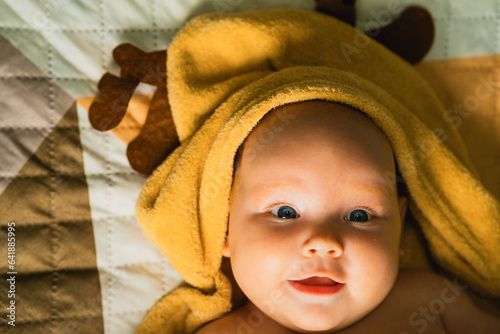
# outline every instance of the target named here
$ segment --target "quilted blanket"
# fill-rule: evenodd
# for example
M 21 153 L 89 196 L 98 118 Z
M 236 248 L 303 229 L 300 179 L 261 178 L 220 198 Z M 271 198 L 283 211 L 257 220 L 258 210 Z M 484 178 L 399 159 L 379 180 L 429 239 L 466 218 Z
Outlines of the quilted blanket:
M 177 31 L 190 18 L 205 12 L 230 12 L 269 7 L 291 7 L 314 10 L 317 3 L 312 0 L 218 0 L 127 1 L 5 0 L 0 3 L 0 276 L 0 333 L 132 333 L 159 298 L 184 283 L 165 257 L 144 237 L 135 217 L 134 206 L 147 176 L 136 171 L 127 158 L 127 146 L 135 138 L 145 121 L 147 108 L 157 87 L 142 82 L 134 91 L 127 116 L 113 131 L 97 131 L 89 120 L 89 107 L 99 93 L 97 83 L 105 72 L 119 74 L 120 68 L 113 58 L 113 49 L 123 43 L 129 43 L 146 52 L 165 50 Z M 463 136 L 469 155 L 485 186 L 495 196 L 500 197 L 500 2 L 408 0 L 380 0 L 376 1 L 358 1 L 356 26 L 362 30 L 385 25 L 410 3 L 423 6 L 433 14 L 436 35 L 431 50 L 416 67 L 435 90 L 447 110 L 447 119 Z M 492 312 L 500 312 L 500 301 L 475 297 L 475 302 Z

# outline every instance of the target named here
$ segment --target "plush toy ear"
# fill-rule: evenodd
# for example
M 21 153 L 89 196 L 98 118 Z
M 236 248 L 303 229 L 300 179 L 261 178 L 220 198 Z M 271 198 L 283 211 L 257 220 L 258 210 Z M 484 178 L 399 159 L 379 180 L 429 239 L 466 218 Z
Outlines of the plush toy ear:
M 141 173 L 148 175 L 179 145 L 178 137 L 173 122 L 166 89 L 166 50 L 146 53 L 130 44 L 120 44 L 113 51 L 113 56 L 116 62 L 121 67 L 120 78 L 108 73 L 104 74 L 98 84 L 98 88 L 102 95 L 94 100 L 89 110 L 89 116 L 90 122 L 95 129 L 102 131 L 107 131 L 117 126 L 123 118 L 134 91 L 140 82 L 156 86 L 156 91 L 150 103 L 146 120 L 139 134 L 127 147 L 127 157 L 132 168 Z
M 367 34 L 410 63 L 415 64 L 421 61 L 430 49 L 434 40 L 434 36 L 435 30 L 433 20 L 431 14 L 425 9 L 420 7 L 412 6 L 407 8 L 401 13 L 399 17 L 390 24 L 380 29 L 378 35 L 376 29 L 365 33 Z
M 433 43 L 435 30 L 433 20 L 431 14 L 425 9 L 420 7 L 412 6 L 405 9 L 398 18 L 393 21 L 387 26 L 365 32 L 369 36 L 376 40 L 401 57 L 411 64 L 415 64 L 422 60 L 430 49 Z M 316 0 L 316 6 L 315 10 L 337 18 L 353 26 L 356 24 L 355 4 L 355 0 Z
M 315 11 L 317 11 L 329 15 L 345 22 L 351 25 L 351 26 L 355 26 L 356 22 L 356 14 L 354 4 L 356 0 L 316 0 L 316 4 Z

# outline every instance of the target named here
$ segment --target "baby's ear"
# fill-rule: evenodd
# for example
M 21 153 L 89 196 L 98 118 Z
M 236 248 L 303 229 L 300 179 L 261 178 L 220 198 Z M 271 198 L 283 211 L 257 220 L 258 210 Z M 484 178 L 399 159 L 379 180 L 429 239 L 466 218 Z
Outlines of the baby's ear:
M 226 241 L 224 247 L 223 245 L 222 254 L 223 256 L 229 258 L 230 256 L 230 252 L 228 240 L 227 235 L 226 237 Z
M 398 198 L 400 215 L 401 219 L 401 222 L 404 222 L 405 217 L 407 209 L 408 199 L 404 196 L 399 196 Z
M 231 253 L 229 251 L 229 243 L 227 241 L 227 236 L 226 238 L 226 242 L 222 248 L 222 256 L 229 257 L 231 257 Z

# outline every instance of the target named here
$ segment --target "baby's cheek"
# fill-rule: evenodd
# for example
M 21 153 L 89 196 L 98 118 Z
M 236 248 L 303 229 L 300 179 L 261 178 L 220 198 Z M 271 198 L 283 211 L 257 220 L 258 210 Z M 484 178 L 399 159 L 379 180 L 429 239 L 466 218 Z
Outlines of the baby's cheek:
M 262 242 L 254 242 L 251 240 L 245 240 L 245 245 L 241 245 L 238 250 L 234 265 L 236 266 L 238 272 L 241 276 L 242 280 L 255 282 L 255 284 L 260 285 L 262 289 L 267 285 L 271 284 L 272 280 L 279 276 L 285 262 L 279 249 L 279 245 L 261 239 Z
M 398 243 L 385 235 L 379 234 L 373 234 L 369 237 L 365 236 L 358 238 L 351 238 L 346 245 L 344 254 L 349 260 L 353 260 L 348 262 L 354 264 L 358 269 L 365 273 L 366 277 L 373 277 L 377 275 L 387 273 L 393 273 L 395 266 L 397 270 L 399 252 Z M 345 269 L 349 271 L 349 267 Z
M 400 234 L 400 229 L 395 224 L 391 224 L 387 222 L 379 229 L 374 232 L 367 240 L 371 247 L 377 251 L 381 253 L 386 254 L 386 256 L 391 257 L 399 252 Z

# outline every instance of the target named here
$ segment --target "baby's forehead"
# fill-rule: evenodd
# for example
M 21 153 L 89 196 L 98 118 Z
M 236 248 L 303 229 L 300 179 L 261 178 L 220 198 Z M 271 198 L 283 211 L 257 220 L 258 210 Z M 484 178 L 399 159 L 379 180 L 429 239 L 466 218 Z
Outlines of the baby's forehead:
M 292 180 L 299 175 L 304 182 L 319 188 L 340 178 L 356 181 L 352 184 L 367 184 L 380 185 L 383 193 L 387 192 L 386 187 L 392 188 L 395 183 L 395 162 L 392 147 L 382 130 L 370 119 L 361 112 L 345 105 L 320 101 L 311 101 L 310 103 L 290 104 L 271 110 L 252 131 L 238 151 L 236 156 L 233 176 L 238 175 L 236 184 L 243 182 L 247 190 L 259 183 L 268 180 L 273 182 L 281 178 L 285 184 L 298 183 Z

